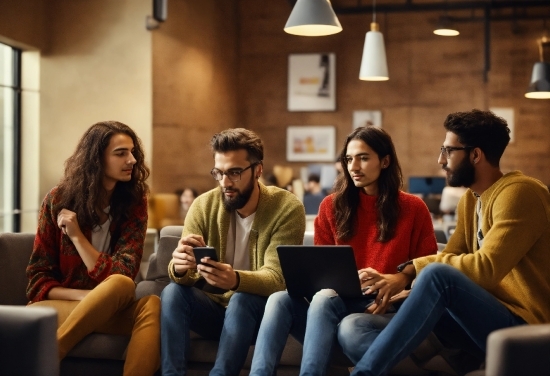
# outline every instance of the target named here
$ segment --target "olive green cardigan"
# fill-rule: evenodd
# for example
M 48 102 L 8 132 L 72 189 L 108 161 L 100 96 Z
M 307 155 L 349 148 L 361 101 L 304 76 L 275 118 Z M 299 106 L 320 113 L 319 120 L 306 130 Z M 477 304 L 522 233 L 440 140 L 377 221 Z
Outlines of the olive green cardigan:
M 302 244 L 305 230 L 305 213 L 303 205 L 295 195 L 285 190 L 272 186 L 265 186 L 259 182 L 260 190 L 259 201 L 251 231 L 249 241 L 250 271 L 239 270 L 240 283 L 235 291 L 244 292 L 265 296 L 286 289 L 276 249 L 277 245 L 297 245 Z M 225 263 L 227 236 L 230 224 L 231 213 L 224 209 L 220 189 L 216 188 L 202 195 L 195 199 L 186 217 L 183 235 L 195 234 L 203 236 L 205 242 L 216 249 L 220 261 Z M 196 270 L 190 270 L 181 278 L 175 276 L 171 260 L 168 269 L 170 278 L 176 283 L 191 286 L 195 284 L 201 277 Z M 228 291 L 223 294 L 207 294 L 216 302 L 226 306 L 234 291 Z
M 467 191 L 459 202 L 457 227 L 445 249 L 439 254 L 416 259 L 414 263 L 417 274 L 430 262 L 441 262 L 455 267 L 494 296 L 512 312 L 531 324 L 550 322 L 550 195 L 547 187 L 537 180 L 523 175 L 519 170 L 504 175 L 481 195 L 482 207 L 482 230 L 484 237 L 482 246 L 479 250 L 476 239 L 477 225 L 475 218 L 476 198 L 471 190 Z

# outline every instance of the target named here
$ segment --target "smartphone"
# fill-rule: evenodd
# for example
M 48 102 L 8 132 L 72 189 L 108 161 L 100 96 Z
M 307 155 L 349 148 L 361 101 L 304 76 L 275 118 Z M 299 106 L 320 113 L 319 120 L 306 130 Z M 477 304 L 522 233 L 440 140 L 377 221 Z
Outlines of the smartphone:
M 214 247 L 194 247 L 193 250 L 197 264 L 201 264 L 206 265 L 206 263 L 202 263 L 200 260 L 205 257 L 210 257 L 210 259 L 214 261 L 218 261 L 218 259 L 216 251 Z

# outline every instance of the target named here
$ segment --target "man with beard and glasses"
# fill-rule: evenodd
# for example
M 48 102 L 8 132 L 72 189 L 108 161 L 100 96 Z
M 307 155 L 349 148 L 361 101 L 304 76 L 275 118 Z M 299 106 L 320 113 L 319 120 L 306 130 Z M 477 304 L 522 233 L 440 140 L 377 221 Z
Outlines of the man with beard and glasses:
M 382 274 L 373 279 L 372 289 L 392 296 L 416 279 L 413 288 L 395 316 L 367 347 L 363 346 L 363 335 L 373 336 L 372 328 L 362 325 L 366 315 L 356 314 L 347 317 L 340 323 L 338 338 L 344 350 L 360 357 L 351 375 L 382 375 L 413 351 L 432 330 L 447 344 L 451 344 L 478 358 L 485 357 L 487 336 L 495 330 L 518 325 L 550 322 L 550 307 L 547 302 L 550 290 L 550 195 L 547 187 L 537 180 L 516 171 L 503 174 L 499 166 L 500 159 L 510 139 L 507 123 L 491 112 L 475 110 L 450 114 L 445 121 L 446 137 L 442 147 L 438 162 L 446 172 L 448 185 L 469 187 L 457 206 L 457 226 L 444 250 L 440 254 L 416 258 L 398 266 L 398 274 Z
M 213 136 L 210 143 L 214 156 L 214 167 L 211 172 L 212 177 L 220 183 L 219 187 L 203 194 L 194 200 L 187 215 L 183 233 L 169 266 L 169 275 L 172 281 L 163 291 L 161 297 L 161 369 L 163 375 L 185 375 L 190 344 L 190 330 L 205 338 L 220 340 L 219 349 L 211 375 L 238 375 L 245 361 L 250 346 L 256 338 L 268 296 L 272 293 L 286 289 L 276 249 L 278 245 L 302 245 L 305 229 L 305 214 L 303 205 L 296 196 L 285 190 L 272 186 L 265 186 L 258 181 L 263 171 L 263 143 L 255 133 L 246 129 L 238 128 L 226 130 Z M 219 262 L 208 259 L 196 260 L 192 248 L 208 246 L 215 248 Z

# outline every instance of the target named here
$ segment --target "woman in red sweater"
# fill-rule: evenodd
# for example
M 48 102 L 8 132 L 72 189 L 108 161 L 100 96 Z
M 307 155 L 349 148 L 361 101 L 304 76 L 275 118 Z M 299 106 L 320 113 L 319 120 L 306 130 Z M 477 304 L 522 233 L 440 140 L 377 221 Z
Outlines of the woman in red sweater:
M 340 158 L 344 173 L 339 175 L 334 192 L 322 201 L 315 223 L 314 243 L 318 245 L 352 245 L 362 287 L 368 288 L 370 277 L 376 273 L 394 273 L 398 265 L 417 257 L 436 253 L 437 246 L 429 210 L 421 199 L 401 191 L 402 173 L 391 137 L 381 128 L 370 126 L 356 129 L 347 138 L 342 150 Z M 269 297 L 256 344 L 250 375 L 265 375 L 272 374 L 280 358 L 289 332 L 303 344 L 301 374 L 325 375 L 339 322 L 350 313 L 371 312 L 378 326 L 383 327 L 391 317 L 385 313 L 395 312 L 399 301 L 408 295 L 405 291 L 394 297 L 384 296 L 344 299 L 338 296 L 334 290 L 325 289 L 318 292 L 309 304 L 303 300 L 290 297 L 285 291 L 276 293 Z M 367 290 L 368 294 L 375 292 Z
M 110 121 L 93 124 L 82 137 L 74 153 L 65 163 L 65 173 L 60 183 L 48 193 L 42 204 L 34 246 L 27 270 L 29 281 L 27 292 L 31 307 L 40 306 L 53 307 L 58 313 L 58 338 L 60 361 L 81 340 L 91 332 L 118 334 L 131 334 L 124 369 L 124 375 L 153 375 L 160 365 L 160 328 L 159 324 L 160 302 L 158 296 L 147 296 L 135 302 L 135 278 L 140 266 L 147 224 L 147 199 L 148 187 L 145 181 L 149 175 L 140 141 L 132 129 L 121 123 Z

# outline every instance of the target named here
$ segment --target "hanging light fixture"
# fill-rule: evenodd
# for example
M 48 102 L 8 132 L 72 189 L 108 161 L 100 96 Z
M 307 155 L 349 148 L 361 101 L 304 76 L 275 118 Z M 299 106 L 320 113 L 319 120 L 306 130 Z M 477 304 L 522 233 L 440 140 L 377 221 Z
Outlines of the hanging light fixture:
M 339 33 L 342 29 L 341 25 L 336 15 L 333 10 L 329 0 L 297 0 L 284 28 L 284 31 L 290 34 L 305 36 L 321 36 Z
M 458 30 L 453 26 L 450 18 L 447 14 L 447 0 L 445 0 L 445 4 L 444 15 L 440 16 L 436 28 L 433 32 L 434 34 L 442 36 L 456 36 L 460 34 Z
M 550 99 L 550 64 L 544 61 L 543 50 L 544 44 L 550 44 L 550 39 L 544 35 L 542 38 L 537 40 L 539 48 L 540 61 L 535 63 L 532 72 L 531 82 L 524 97 L 531 99 Z
M 375 8 L 376 0 L 373 0 L 373 21 L 371 24 L 371 30 L 366 34 L 360 69 L 359 78 L 360 80 L 373 81 L 382 81 L 389 80 L 389 79 L 383 34 L 379 30 L 379 26 L 376 20 L 376 15 Z
M 446 14 L 440 17 L 436 28 L 433 32 L 434 34 L 442 36 L 457 36 L 460 34 L 458 30 L 454 27 L 453 28 L 452 23 L 449 17 Z

